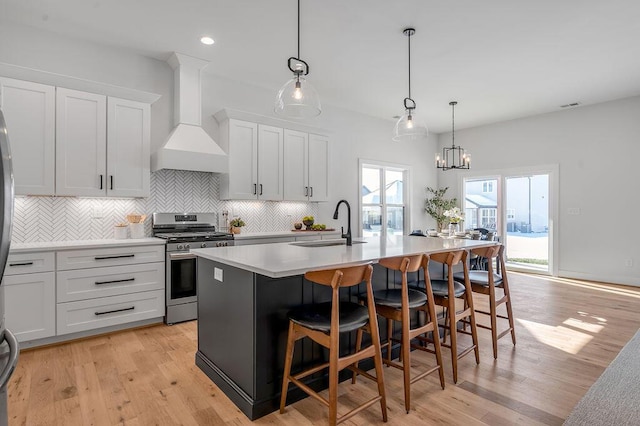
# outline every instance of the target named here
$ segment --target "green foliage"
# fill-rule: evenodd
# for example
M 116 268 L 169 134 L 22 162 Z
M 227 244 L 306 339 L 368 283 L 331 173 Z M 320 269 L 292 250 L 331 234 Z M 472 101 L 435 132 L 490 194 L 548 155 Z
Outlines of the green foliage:
M 427 192 L 428 194 L 425 203 L 425 211 L 436 220 L 439 231 L 447 224 L 448 218 L 444 215 L 444 211 L 449 210 L 456 206 L 457 202 L 456 198 L 449 199 L 443 198 L 448 188 L 434 189 L 427 186 Z
M 245 226 L 245 223 L 241 218 L 237 217 L 239 218 L 235 218 L 230 221 L 230 226 L 235 227 L 241 227 Z

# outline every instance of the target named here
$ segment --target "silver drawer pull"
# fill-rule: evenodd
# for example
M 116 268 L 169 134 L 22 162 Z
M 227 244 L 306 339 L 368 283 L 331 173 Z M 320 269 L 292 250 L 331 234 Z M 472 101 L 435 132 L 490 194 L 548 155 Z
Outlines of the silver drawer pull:
M 32 262 L 15 263 L 11 263 L 8 265 L 12 267 L 15 266 L 30 266 L 34 264 L 34 262 L 30 261 Z
M 95 283 L 96 285 L 109 284 L 125 282 L 131 282 L 135 280 L 135 278 L 129 278 L 127 279 L 114 280 L 106 281 L 96 281 Z
M 120 312 L 132 310 L 134 310 L 135 306 L 131 306 L 131 307 L 115 310 L 100 312 L 95 312 L 95 315 L 98 316 L 103 315 Z
M 128 255 L 124 255 L 104 256 L 97 256 L 93 258 L 96 260 L 106 260 L 110 259 L 127 258 L 132 258 L 136 255 L 134 254 L 126 254 Z

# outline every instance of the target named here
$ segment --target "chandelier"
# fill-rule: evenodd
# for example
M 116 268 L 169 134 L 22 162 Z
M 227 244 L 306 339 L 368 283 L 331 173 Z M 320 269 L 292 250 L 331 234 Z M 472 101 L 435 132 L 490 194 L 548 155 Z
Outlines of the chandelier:
M 469 154 L 461 147 L 455 145 L 455 105 L 457 105 L 457 101 L 452 101 L 448 104 L 452 107 L 452 147 L 443 147 L 441 156 L 438 152 L 435 155 L 435 164 L 438 169 L 442 169 L 444 171 L 452 169 L 469 169 L 471 159 Z

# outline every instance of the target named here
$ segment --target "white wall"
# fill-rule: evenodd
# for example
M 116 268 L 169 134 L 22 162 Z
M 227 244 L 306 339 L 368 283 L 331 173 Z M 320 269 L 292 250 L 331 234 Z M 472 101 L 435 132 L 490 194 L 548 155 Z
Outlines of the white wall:
M 474 128 L 456 131 L 456 142 L 472 153 L 472 174 L 501 169 L 553 164 L 559 164 L 559 216 L 556 228 L 558 232 L 558 272 L 560 276 L 582 278 L 592 280 L 640 285 L 640 227 L 638 227 L 640 168 L 638 161 L 640 157 L 640 96 L 626 99 Z M 460 180 L 465 172 L 459 171 L 439 172 L 439 187 L 450 186 L 451 196 L 460 196 Z M 440 146 L 451 144 L 451 134 L 440 135 Z M 568 209 L 580 208 L 580 215 L 568 215 Z M 627 266 L 630 259 L 634 266 Z

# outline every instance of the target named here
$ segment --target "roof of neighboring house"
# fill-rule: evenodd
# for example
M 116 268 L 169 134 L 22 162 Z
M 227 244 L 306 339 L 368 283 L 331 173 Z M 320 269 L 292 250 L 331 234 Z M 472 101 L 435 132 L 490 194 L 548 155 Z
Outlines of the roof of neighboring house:
M 466 194 L 466 201 L 474 205 L 478 208 L 497 208 L 497 204 L 496 201 L 482 195 L 476 194 Z

